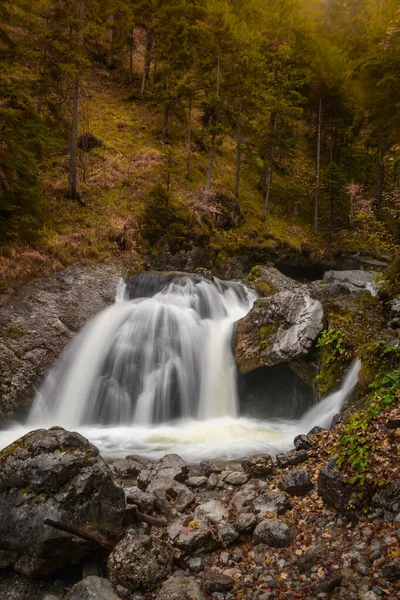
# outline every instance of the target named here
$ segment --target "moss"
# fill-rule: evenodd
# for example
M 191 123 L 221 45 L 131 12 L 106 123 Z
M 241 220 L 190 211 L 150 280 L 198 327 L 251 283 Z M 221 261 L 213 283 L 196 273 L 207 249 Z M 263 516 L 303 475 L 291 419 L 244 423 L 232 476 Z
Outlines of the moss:
M 319 393 L 323 395 L 332 390 L 340 381 L 352 361 L 361 356 L 364 346 L 370 343 L 370 341 L 379 337 L 379 333 L 385 325 L 385 317 L 383 308 L 379 300 L 368 293 L 346 296 L 325 304 L 325 315 L 327 322 L 327 326 L 321 333 L 316 344 L 320 351 L 320 364 L 319 373 L 317 377 Z
M 278 290 L 275 285 L 272 284 L 261 279 L 257 281 L 256 280 L 255 287 L 256 291 L 262 296 L 264 297 L 268 297 L 278 292 Z

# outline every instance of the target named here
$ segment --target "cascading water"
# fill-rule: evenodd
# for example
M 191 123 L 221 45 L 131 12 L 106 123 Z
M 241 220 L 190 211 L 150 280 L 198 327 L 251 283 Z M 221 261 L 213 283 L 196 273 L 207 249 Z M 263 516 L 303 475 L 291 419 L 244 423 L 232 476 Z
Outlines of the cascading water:
M 223 282 L 216 279 L 212 282 L 200 277 L 166 273 L 137 275 L 119 286 L 115 304 L 102 312 L 86 325 L 48 375 L 35 400 L 27 425 L 30 429 L 55 425 L 79 431 L 97 445 L 104 455 L 121 456 L 136 454 L 154 458 L 173 451 L 193 462 L 206 458 L 236 458 L 254 453 L 283 451 L 290 448 L 295 435 L 306 432 L 314 425 L 328 426 L 332 417 L 340 408 L 356 384 L 359 364 L 353 366 L 342 388 L 312 408 L 299 420 L 245 418 L 238 416 L 238 403 L 236 370 L 231 346 L 235 323 L 249 311 L 256 296 L 240 284 Z M 10 443 L 21 433 L 21 429 L 12 429 L 1 433 L 0 446 Z

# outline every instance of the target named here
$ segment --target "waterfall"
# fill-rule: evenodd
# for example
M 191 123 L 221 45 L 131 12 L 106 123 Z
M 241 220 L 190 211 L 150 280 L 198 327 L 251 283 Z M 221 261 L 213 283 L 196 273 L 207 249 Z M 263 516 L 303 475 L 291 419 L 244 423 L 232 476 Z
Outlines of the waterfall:
M 86 325 L 48 376 L 38 394 L 31 417 L 31 423 L 61 424 L 66 427 L 77 427 L 83 425 L 146 425 L 171 422 L 176 419 L 208 419 L 226 416 L 236 418 L 238 413 L 237 399 L 236 370 L 231 347 L 234 323 L 245 315 L 251 308 L 255 295 L 240 284 L 222 282 L 214 278 L 213 282 L 200 277 L 166 273 L 136 275 L 118 288 L 115 304 L 102 312 Z
M 306 433 L 315 425 L 329 427 L 333 416 L 339 411 L 357 383 L 360 361 L 352 366 L 339 390 L 329 395 L 301 416 L 296 413 L 296 385 L 284 385 L 270 393 L 271 410 L 266 406 L 261 414 L 246 415 L 246 396 L 238 397 L 237 375 L 232 349 L 232 339 L 236 322 L 250 310 L 257 296 L 241 284 L 216 280 L 211 281 L 199 276 L 175 273 L 152 274 L 146 273 L 133 276 L 118 286 L 115 303 L 100 313 L 83 328 L 51 370 L 38 392 L 27 423 L 0 431 L 0 449 L 31 429 L 56 425 L 79 431 L 100 449 L 102 455 L 116 458 L 131 454 L 153 458 L 159 458 L 169 452 L 175 452 L 191 463 L 206 459 L 235 459 L 253 454 L 266 453 L 274 454 L 293 448 L 293 438 L 300 433 Z M 281 403 L 282 411 L 276 410 L 276 403 Z M 287 378 L 282 368 L 280 377 Z

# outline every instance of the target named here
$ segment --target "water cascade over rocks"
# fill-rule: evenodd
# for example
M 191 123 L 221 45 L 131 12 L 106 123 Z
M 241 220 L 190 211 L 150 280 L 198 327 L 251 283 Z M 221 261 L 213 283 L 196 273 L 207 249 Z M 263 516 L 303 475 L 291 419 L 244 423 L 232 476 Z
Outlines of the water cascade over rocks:
M 248 313 L 257 296 L 241 284 L 176 273 L 152 274 L 147 273 L 134 276 L 119 285 L 115 303 L 100 313 L 85 326 L 50 372 L 38 393 L 27 424 L 28 429 L 55 425 L 77 430 L 99 447 L 103 455 L 118 456 L 133 454 L 156 458 L 173 451 L 193 462 L 206 458 L 235 458 L 262 452 L 273 453 L 289 449 L 296 434 L 305 433 L 314 425 L 329 426 L 331 418 L 340 408 L 356 384 L 359 365 L 353 366 L 342 389 L 328 397 L 300 418 L 294 412 L 281 419 L 245 417 L 240 416 L 236 369 L 232 348 L 235 323 Z M 22 432 L 20 427 L 1 432 L 0 448 L 11 442 Z

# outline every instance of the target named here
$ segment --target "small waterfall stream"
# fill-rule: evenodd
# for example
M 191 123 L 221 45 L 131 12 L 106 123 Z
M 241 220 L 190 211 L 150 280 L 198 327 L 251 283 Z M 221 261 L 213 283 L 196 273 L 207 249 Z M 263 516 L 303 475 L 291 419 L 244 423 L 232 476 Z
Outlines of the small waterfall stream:
M 296 434 L 305 433 L 315 425 L 328 426 L 357 383 L 359 362 L 352 366 L 342 387 L 306 412 L 300 419 L 259 419 L 240 416 L 236 368 L 232 351 L 232 339 L 235 325 L 251 308 L 257 297 L 241 284 L 175 273 L 136 275 L 118 287 L 115 304 L 100 313 L 85 326 L 52 369 L 40 389 L 24 430 L 57 425 L 79 431 L 99 447 L 103 455 L 122 456 L 133 454 L 155 458 L 174 451 L 193 463 L 205 458 L 231 459 L 262 452 L 273 453 L 289 449 Z M 22 433 L 20 426 L 0 433 L 0 448 L 14 440 Z

